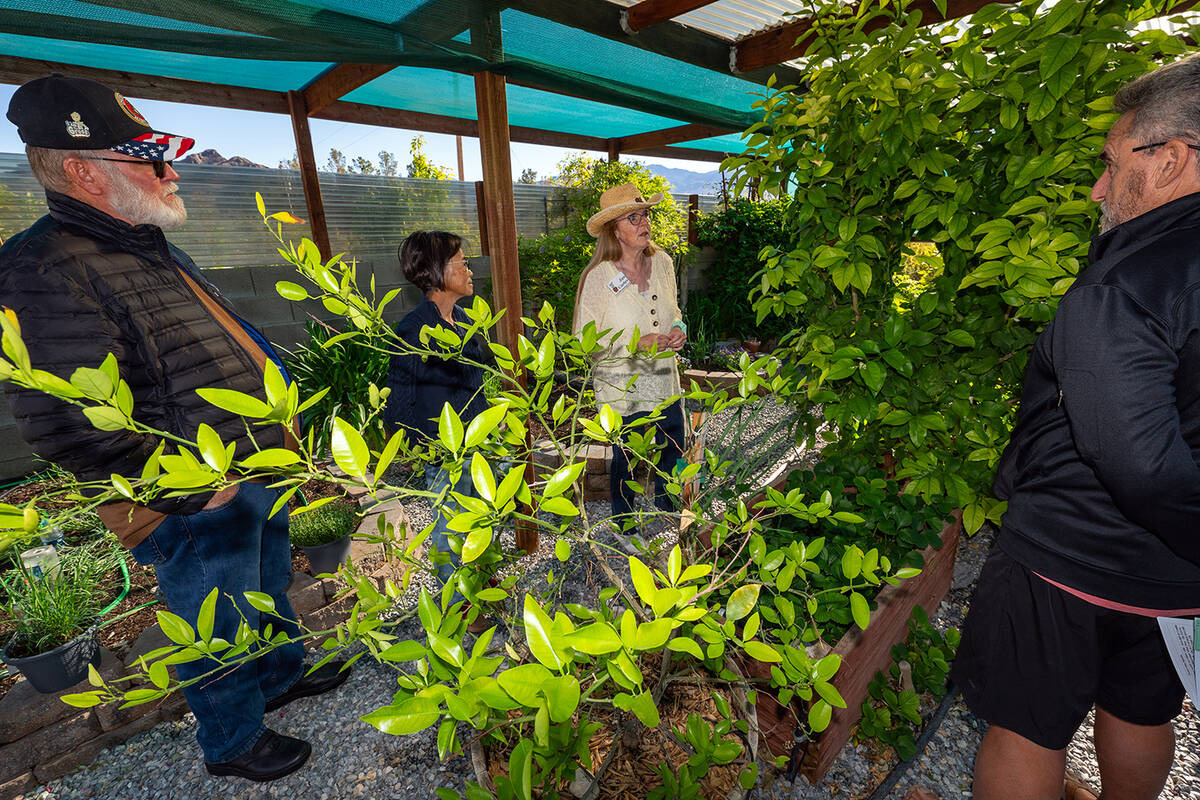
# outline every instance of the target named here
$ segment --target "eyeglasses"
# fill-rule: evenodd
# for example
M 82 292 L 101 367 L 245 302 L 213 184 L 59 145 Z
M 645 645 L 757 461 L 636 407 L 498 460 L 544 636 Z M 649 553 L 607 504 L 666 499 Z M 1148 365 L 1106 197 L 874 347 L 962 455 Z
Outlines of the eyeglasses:
M 624 217 L 624 218 L 630 225 L 637 226 L 644 220 L 653 221 L 655 215 L 653 209 L 648 209 L 643 212 L 634 212 Z
M 173 161 L 157 161 L 133 160 L 98 157 L 93 158 L 89 157 L 84 160 L 91 160 L 147 166 L 151 166 L 157 179 L 164 179 L 166 168 L 173 165 Z
M 1130 149 L 1132 153 L 1133 153 L 1162 146 L 1168 143 L 1167 140 L 1155 143 L 1147 144 Z M 1189 149 L 1200 150 L 1200 145 L 1186 143 L 1186 145 Z

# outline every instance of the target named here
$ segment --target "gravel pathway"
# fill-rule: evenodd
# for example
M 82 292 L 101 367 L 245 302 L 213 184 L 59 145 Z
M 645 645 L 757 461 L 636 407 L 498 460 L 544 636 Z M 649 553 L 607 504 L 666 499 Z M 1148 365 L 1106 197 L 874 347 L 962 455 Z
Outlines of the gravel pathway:
M 331 695 L 303 699 L 266 717 L 267 724 L 285 734 L 304 738 L 313 743 L 313 756 L 301 771 L 265 786 L 234 778 L 214 778 L 206 774 L 195 738 L 195 722 L 190 713 L 178 722 L 164 723 L 98 756 L 93 763 L 28 795 L 39 800 L 86 798 L 154 800 L 251 800 L 255 798 L 301 798 L 319 800 L 360 797 L 435 800 L 437 787 L 461 790 L 473 771 L 464 755 L 442 763 L 437 759 L 434 729 L 404 737 L 387 736 L 359 720 L 360 716 L 389 702 L 394 689 L 394 668 L 360 659 L 345 685 Z M 969 798 L 973 757 L 986 724 L 974 717 L 958 699 L 910 770 L 886 796 L 887 800 L 902 800 L 912 786 L 924 787 L 943 800 Z M 879 760 L 862 747 L 850 745 L 841 754 L 821 784 L 814 786 L 799 778 L 793 785 L 764 762 L 758 797 L 782 800 L 825 800 L 868 797 L 895 763 Z M 720 415 L 709 422 L 708 446 L 728 441 L 727 454 L 765 466 L 794 455 L 781 430 L 788 411 L 768 400 L 754 409 Z M 553 543 L 544 536 L 538 555 L 523 564 L 533 588 L 545 589 L 548 572 L 553 568 L 564 600 L 579 601 L 591 596 L 604 579 L 596 564 L 573 558 L 566 566 L 553 559 Z M 1200 798 L 1200 717 L 1190 703 L 1176 721 L 1177 759 L 1162 798 Z M 993 538 L 988 529 L 960 544 L 953 588 L 933 620 L 939 627 L 961 624 L 975 580 Z M 1067 764 L 1095 787 L 1098 779 L 1089 719 L 1070 746 Z M 430 520 L 429 504 L 413 503 L 404 508 L 417 530 Z M 605 519 L 609 513 L 608 502 L 590 502 L 585 509 L 592 520 Z M 397 632 L 402 638 L 417 638 L 420 626 L 410 617 Z M 627 559 L 615 554 L 607 560 L 612 569 L 627 573 Z M 415 584 L 398 606 L 411 609 L 417 590 Z M 616 544 L 611 532 L 599 536 L 604 543 Z

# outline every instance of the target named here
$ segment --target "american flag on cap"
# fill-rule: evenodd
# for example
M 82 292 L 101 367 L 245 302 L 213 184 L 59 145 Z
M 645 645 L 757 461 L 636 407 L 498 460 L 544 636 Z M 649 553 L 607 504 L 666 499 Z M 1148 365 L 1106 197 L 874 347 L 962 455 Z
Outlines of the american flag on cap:
M 134 157 L 154 161 L 173 161 L 181 156 L 194 146 L 194 139 L 155 132 L 150 132 L 120 144 L 114 145 L 109 149 Z

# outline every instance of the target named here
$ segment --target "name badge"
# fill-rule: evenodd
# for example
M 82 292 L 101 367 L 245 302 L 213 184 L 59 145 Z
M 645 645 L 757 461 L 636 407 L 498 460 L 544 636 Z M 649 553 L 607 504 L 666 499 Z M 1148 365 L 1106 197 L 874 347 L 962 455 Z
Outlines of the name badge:
M 614 294 L 618 294 L 625 288 L 629 286 L 631 282 L 625 274 L 619 272 L 616 276 L 608 282 L 607 286 Z

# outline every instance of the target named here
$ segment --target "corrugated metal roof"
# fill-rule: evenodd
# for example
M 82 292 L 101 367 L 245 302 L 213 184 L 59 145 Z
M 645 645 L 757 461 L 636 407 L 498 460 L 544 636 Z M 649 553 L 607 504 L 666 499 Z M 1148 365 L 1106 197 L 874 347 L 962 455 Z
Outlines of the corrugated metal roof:
M 811 12 L 811 3 L 800 0 L 717 0 L 708 5 L 694 11 L 674 17 L 675 21 L 733 41 L 755 32 L 772 27 L 791 19 L 791 15 L 808 16 Z M 635 4 L 640 0 L 613 0 L 616 4 L 627 7 Z

